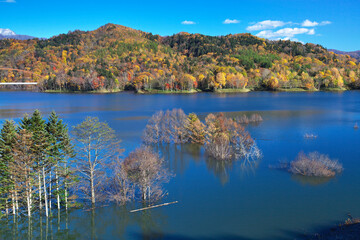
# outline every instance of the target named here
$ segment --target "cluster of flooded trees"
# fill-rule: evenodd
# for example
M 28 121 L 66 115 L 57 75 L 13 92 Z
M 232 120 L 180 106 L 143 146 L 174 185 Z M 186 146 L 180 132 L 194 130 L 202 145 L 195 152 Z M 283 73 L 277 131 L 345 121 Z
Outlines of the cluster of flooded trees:
M 43 211 L 47 217 L 51 215 L 54 208 L 58 209 L 72 207 L 89 201 L 93 205 L 99 201 L 114 201 L 120 204 L 139 198 L 148 201 L 159 199 L 164 193 L 161 186 L 171 176 L 163 165 L 163 161 L 158 154 L 154 152 L 148 147 L 142 147 L 129 154 L 125 159 L 121 158 L 124 150 L 120 148 L 120 142 L 117 138 L 114 130 L 109 127 L 107 123 L 100 122 L 98 118 L 87 117 L 83 122 L 74 127 L 71 132 L 74 138 L 71 138 L 68 128 L 53 111 L 47 121 L 42 117 L 40 112 L 36 110 L 31 117 L 25 115 L 17 125 L 12 121 L 5 121 L 0 134 L 0 206 L 1 214 L 24 215 L 31 217 L 32 213 L 36 211 L 42 215 Z
M 227 118 L 222 112 L 216 115 L 212 114 L 207 115 L 203 123 L 195 113 L 187 115 L 180 109 L 172 109 L 174 110 L 161 111 L 157 112 L 150 118 L 143 135 L 144 142 L 148 144 L 169 143 L 179 144 L 188 143 L 204 145 L 207 154 L 214 159 L 225 160 L 247 158 L 257 158 L 261 157 L 261 153 L 256 144 L 249 134 L 242 125 L 251 122 L 263 121 L 260 115 L 255 114 L 249 118 L 245 117 L 235 118 Z
M 35 111 L 31 117 L 25 116 L 18 125 L 11 121 L 6 121 L 1 129 L 0 138 L 0 204 L 1 210 L 7 214 L 19 215 L 25 211 L 29 218 L 35 208 L 45 212 L 46 216 L 50 216 L 51 210 L 54 206 L 60 209 L 61 205 L 68 209 L 69 203 L 69 189 L 73 183 L 73 176 L 70 170 L 68 160 L 73 154 L 73 149 L 66 125 L 62 122 L 54 112 L 50 116 L 47 123 L 42 117 L 39 111 Z

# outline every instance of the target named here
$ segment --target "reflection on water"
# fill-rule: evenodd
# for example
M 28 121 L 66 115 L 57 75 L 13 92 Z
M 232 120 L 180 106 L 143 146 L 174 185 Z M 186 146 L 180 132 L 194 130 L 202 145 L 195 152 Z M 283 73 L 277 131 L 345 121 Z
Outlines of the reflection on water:
M 193 162 L 199 164 L 203 161 L 206 165 L 207 169 L 215 175 L 224 186 L 229 180 L 229 175 L 236 165 L 238 173 L 242 175 L 254 174 L 260 162 L 260 159 L 252 159 L 252 158 L 236 160 L 226 160 L 224 161 L 215 159 L 206 155 L 204 149 L 202 145 L 194 144 L 180 144 L 176 145 L 172 144 L 163 144 L 159 145 L 153 145 L 154 150 L 161 153 L 163 157 L 166 161 L 168 168 L 176 174 L 182 174 L 186 171 L 192 161 Z
M 142 133 L 148 118 L 157 111 L 175 108 L 181 108 L 187 113 L 195 112 L 202 120 L 208 113 L 225 112 L 227 117 L 234 117 L 256 113 L 261 115 L 264 121 L 257 125 L 249 124 L 245 127 L 257 141 L 264 157 L 258 161 L 234 161 L 220 162 L 207 157 L 202 146 L 192 145 L 163 145 L 154 147 L 164 158 L 169 169 L 176 175 L 165 187 L 169 194 L 162 202 L 180 201 L 178 204 L 136 213 L 129 213 L 129 210 L 141 207 L 138 203 L 121 207 L 115 206 L 99 207 L 92 211 L 74 210 L 68 213 L 54 211 L 52 217 L 47 219 L 43 216 L 34 215 L 29 222 L 25 215 L 15 219 L 11 216 L 0 224 L 0 239 L 181 239 L 214 239 L 218 238 L 241 239 L 294 239 L 288 233 L 308 232 L 314 231 L 316 227 L 342 221 L 347 212 L 351 212 L 353 216 L 360 216 L 360 196 L 359 192 L 360 180 L 360 148 L 356 147 L 360 140 L 360 131 L 354 131 L 355 122 L 360 122 L 360 92 L 352 91 L 339 94 L 327 92 L 307 93 L 276 93 L 256 92 L 244 94 L 146 95 L 138 95 L 126 93 L 114 94 L 53 94 L 22 92 L 0 92 L 0 125 L 6 118 L 14 118 L 17 122 L 24 113 L 38 109 L 46 115 L 55 109 L 70 127 L 80 123 L 87 115 L 97 116 L 115 129 L 122 141 L 122 147 L 126 149 L 125 154 L 140 146 Z M 268 169 L 268 165 L 276 165 L 281 159 L 294 160 L 300 151 L 308 152 L 317 151 L 329 155 L 342 163 L 345 170 L 343 174 L 333 179 L 312 178 L 292 176 L 288 173 Z M 303 138 L 305 133 L 315 133 L 319 136 L 313 142 Z
M 52 217 L 47 218 L 39 214 L 38 215 L 34 215 L 30 218 L 23 216 L 11 216 L 7 218 L 2 220 L 4 222 L 0 226 L 0 238 L 3 239 L 80 239 L 81 234 L 76 231 L 76 229 L 71 229 L 67 228 L 71 225 L 71 220 L 69 220 L 69 213 L 62 211 L 56 215 Z
M 306 176 L 296 175 L 292 175 L 291 179 L 303 185 L 308 185 L 315 186 L 325 184 L 332 180 L 334 178 L 326 177 L 314 177 Z

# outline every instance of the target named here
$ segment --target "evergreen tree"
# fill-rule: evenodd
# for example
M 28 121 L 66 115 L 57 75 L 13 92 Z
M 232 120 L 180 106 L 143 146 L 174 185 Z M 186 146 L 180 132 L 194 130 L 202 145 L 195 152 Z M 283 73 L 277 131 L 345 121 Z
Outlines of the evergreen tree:
M 73 146 L 71 143 L 69 135 L 67 126 L 63 122 L 61 119 L 59 121 L 58 115 L 53 111 L 50 116 L 48 122 L 46 126 L 47 133 L 49 134 L 49 140 L 50 148 L 49 155 L 51 159 L 55 165 L 55 172 L 56 190 L 57 206 L 60 210 L 60 188 L 61 182 L 60 175 L 64 176 L 69 177 L 68 164 L 66 163 L 67 159 L 73 155 Z M 65 196 L 65 201 L 67 205 L 67 189 L 66 188 Z M 67 184 L 65 181 L 64 183 L 66 186 L 64 187 L 67 188 Z
M 15 122 L 7 120 L 4 124 L 1 130 L 0 135 L 0 209 L 5 209 L 6 214 L 8 214 L 8 202 L 10 198 L 10 192 L 13 185 L 12 178 L 11 180 L 9 169 L 9 163 L 13 161 L 12 153 L 12 149 L 14 144 L 16 132 Z

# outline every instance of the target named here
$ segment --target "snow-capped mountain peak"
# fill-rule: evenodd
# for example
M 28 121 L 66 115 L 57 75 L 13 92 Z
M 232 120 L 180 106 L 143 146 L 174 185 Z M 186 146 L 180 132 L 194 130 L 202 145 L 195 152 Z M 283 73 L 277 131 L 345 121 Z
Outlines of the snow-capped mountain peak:
M 0 28 L 0 35 L 7 36 L 14 36 L 17 34 L 9 29 L 4 29 Z

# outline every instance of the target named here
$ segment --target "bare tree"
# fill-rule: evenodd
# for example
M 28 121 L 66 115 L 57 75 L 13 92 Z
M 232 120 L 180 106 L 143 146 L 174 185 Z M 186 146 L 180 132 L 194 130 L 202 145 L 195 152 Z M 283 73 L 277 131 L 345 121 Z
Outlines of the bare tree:
M 129 178 L 133 182 L 140 188 L 141 195 L 143 200 L 152 201 L 158 200 L 164 195 L 164 191 L 162 188 L 162 184 L 168 182 L 171 175 L 170 174 L 163 164 L 163 159 L 160 158 L 158 154 L 153 152 L 149 147 L 141 147 L 130 153 L 124 160 L 123 167 Z
M 227 160 L 232 159 L 234 154 L 232 149 L 230 145 L 230 141 L 228 137 L 224 134 L 220 134 L 213 137 L 209 140 L 205 146 L 206 153 L 210 156 L 216 159 L 223 160 Z
M 248 157 L 252 154 L 252 157 L 262 156 L 250 135 L 244 128 L 243 126 L 236 121 L 230 118 L 227 118 L 221 113 L 216 115 L 210 114 L 205 118 L 206 126 L 206 133 L 207 131 L 205 147 L 207 154 L 214 158 L 222 160 L 231 159 L 238 159 Z
M 85 195 L 91 199 L 91 203 L 94 205 L 99 194 L 99 187 L 101 184 L 100 178 L 104 176 L 106 166 L 109 160 L 111 160 L 123 151 L 119 146 L 120 141 L 118 141 L 115 135 L 115 131 L 109 127 L 107 123 L 103 122 L 99 122 L 99 118 L 88 117 L 81 123 L 73 128 L 72 134 L 75 136 L 76 144 L 75 146 L 77 154 L 76 169 L 79 174 L 80 179 L 81 189 Z
M 331 160 L 328 155 L 321 154 L 317 152 L 313 152 L 308 154 L 302 152 L 298 155 L 297 159 L 291 162 L 288 170 L 292 173 L 305 176 L 324 177 L 334 177 L 337 173 L 341 173 L 343 170 L 342 164 L 341 164 L 336 160 Z
M 145 129 L 143 136 L 143 141 L 148 144 L 159 143 L 177 143 L 175 144 L 187 142 L 186 133 L 184 126 L 187 118 L 187 116 L 182 109 L 171 109 L 173 110 L 168 110 L 164 112 L 162 111 L 156 112 L 150 119 Z
M 127 172 L 124 167 L 123 160 L 122 162 L 119 158 L 111 164 L 111 167 L 113 171 L 113 175 L 109 182 L 111 184 L 109 184 L 107 192 L 108 200 L 116 203 L 119 205 L 125 204 L 125 203 L 134 199 L 135 193 L 135 185 L 131 182 Z

